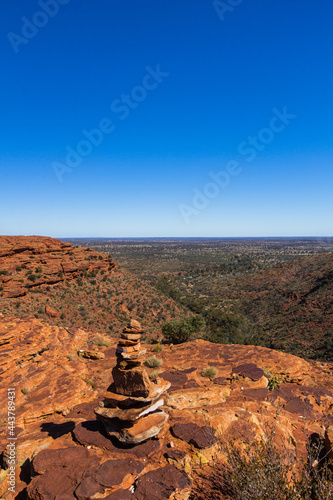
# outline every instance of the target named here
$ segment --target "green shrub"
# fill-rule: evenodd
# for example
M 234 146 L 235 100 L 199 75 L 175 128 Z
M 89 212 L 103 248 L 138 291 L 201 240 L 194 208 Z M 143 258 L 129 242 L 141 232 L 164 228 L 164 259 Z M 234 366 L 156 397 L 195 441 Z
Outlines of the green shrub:
M 163 325 L 162 330 L 164 336 L 167 341 L 174 344 L 178 344 L 183 343 L 190 339 L 193 335 L 197 333 L 204 328 L 205 323 L 201 316 L 194 316 L 196 317 L 185 319 L 179 320 L 173 320 Z
M 33 274 L 29 274 L 27 277 L 27 279 L 33 282 L 37 281 L 36 280 L 36 276 Z
M 281 382 L 278 376 L 274 375 L 271 375 L 269 378 L 268 385 L 269 386 L 267 386 L 270 391 L 273 391 L 275 388 L 279 389 L 280 387 L 280 382 Z
M 152 368 L 157 368 L 162 366 L 163 361 L 155 356 L 151 356 L 146 359 L 144 363 L 147 367 Z
M 216 376 L 218 372 L 217 368 L 213 366 L 209 366 L 205 368 L 204 368 L 202 372 L 202 376 L 205 377 L 209 378 L 211 380 L 216 377 Z

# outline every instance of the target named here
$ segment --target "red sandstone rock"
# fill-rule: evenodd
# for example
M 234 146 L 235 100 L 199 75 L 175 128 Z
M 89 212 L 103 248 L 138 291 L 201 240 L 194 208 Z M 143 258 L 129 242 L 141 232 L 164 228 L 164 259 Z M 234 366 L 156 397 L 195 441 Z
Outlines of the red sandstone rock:
M 110 436 L 114 436 L 121 442 L 132 444 L 140 443 L 159 434 L 168 419 L 168 415 L 161 411 L 147 415 L 138 420 L 132 425 L 128 427 L 119 426 L 115 421 L 104 421 L 105 428 Z
M 118 460 L 109 460 L 103 463 L 99 468 L 95 476 L 96 481 L 102 485 L 108 488 L 121 485 L 126 475 L 130 474 L 135 476 L 139 473 L 144 469 L 144 465 L 140 461 L 129 458 Z
M 256 366 L 254 363 L 247 363 L 238 366 L 232 369 L 232 374 L 235 374 L 240 375 L 244 377 L 250 378 L 251 380 L 256 381 L 260 380 L 264 375 L 264 371 Z
M 158 401 L 139 408 L 131 408 L 127 409 L 117 408 L 105 408 L 101 407 L 96 409 L 95 412 L 96 414 L 104 419 L 117 418 L 124 421 L 130 422 L 134 422 L 145 415 L 154 411 L 164 404 L 164 400 L 162 399 Z
M 85 358 L 90 359 L 95 359 L 95 360 L 99 359 L 103 359 L 105 358 L 105 354 L 103 352 L 88 350 L 79 349 L 78 353 Z
M 206 448 L 211 446 L 217 442 L 217 438 L 214 436 L 215 432 L 211 427 L 207 426 L 201 427 L 194 423 L 177 423 L 172 426 L 171 431 L 174 436 L 196 446 L 198 448 Z
M 51 450 L 42 450 L 34 459 L 32 464 L 32 468 L 35 474 L 43 474 L 55 468 L 60 467 L 59 468 L 70 467 L 78 461 L 87 461 L 90 456 L 88 449 L 72 446 L 74 447 L 61 449 Z
M 45 308 L 45 314 L 51 318 L 55 318 L 59 316 L 58 310 L 57 312 L 54 308 L 53 308 L 48 305 L 46 305 Z
M 117 265 L 110 261 L 108 256 L 92 251 L 91 255 L 96 257 L 96 260 L 87 260 L 87 249 L 73 246 L 69 243 L 65 243 L 53 238 L 37 236 L 0 236 L 0 255 L 1 259 L 0 266 L 0 284 L 3 288 L 4 297 L 11 298 L 27 295 L 29 290 L 42 285 L 50 285 L 64 281 L 76 279 L 82 271 L 90 272 L 99 268 L 105 271 Z M 56 317 L 51 314 L 49 317 Z M 31 280 L 27 277 L 32 276 Z
M 115 492 L 109 495 L 102 500 L 136 500 L 133 498 L 133 494 L 128 490 L 127 490 L 120 489 Z
M 105 489 L 94 477 L 89 476 L 82 481 L 76 489 L 75 492 L 75 497 L 79 500 L 89 500 L 97 494 L 101 494 L 104 493 Z
M 140 406 L 144 406 L 157 400 L 166 390 L 170 388 L 170 383 L 166 381 L 159 379 L 157 383 L 151 384 L 148 396 L 146 397 L 135 397 L 119 394 L 115 392 L 115 385 L 112 383 L 108 391 L 107 391 L 103 402 L 105 406 L 108 406 L 124 408 L 132 407 L 134 405 Z
M 129 323 L 129 328 L 133 329 L 134 330 L 142 331 L 142 329 L 140 323 L 136 320 L 135 319 L 131 319 Z
M 57 498 L 62 498 L 68 500 L 76 500 L 73 492 L 77 485 L 77 481 L 72 477 L 67 474 L 61 469 L 55 469 L 48 472 L 41 476 L 34 478 L 28 486 L 27 490 L 28 498 L 32 500 L 49 500 Z
M 112 371 L 112 374 L 115 386 L 115 391 L 120 394 L 137 397 L 147 397 L 151 388 L 152 384 L 147 374 L 146 370 L 142 367 L 133 368 L 132 370 L 122 370 L 116 366 Z
M 190 491 L 191 481 L 185 472 L 182 472 L 172 465 L 168 465 L 162 468 L 153 470 L 140 477 L 137 481 L 134 496 L 135 500 L 168 500 L 174 492 L 185 493 Z

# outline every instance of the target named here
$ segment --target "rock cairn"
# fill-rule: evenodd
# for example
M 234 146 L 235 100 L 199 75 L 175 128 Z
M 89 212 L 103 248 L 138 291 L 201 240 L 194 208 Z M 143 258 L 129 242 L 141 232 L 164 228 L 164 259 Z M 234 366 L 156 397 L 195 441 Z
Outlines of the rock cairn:
M 116 351 L 117 363 L 112 372 L 114 382 L 110 386 L 105 398 L 95 410 L 98 419 L 102 420 L 108 435 L 116 438 L 121 442 L 129 444 L 138 444 L 159 434 L 167 420 L 169 416 L 160 408 L 164 403 L 162 395 L 170 386 L 169 382 L 158 378 L 152 383 L 143 365 L 143 357 L 146 353 L 146 349 L 141 349 L 140 342 L 143 331 L 139 322 L 135 320 L 131 320 L 127 327 L 123 329 Z

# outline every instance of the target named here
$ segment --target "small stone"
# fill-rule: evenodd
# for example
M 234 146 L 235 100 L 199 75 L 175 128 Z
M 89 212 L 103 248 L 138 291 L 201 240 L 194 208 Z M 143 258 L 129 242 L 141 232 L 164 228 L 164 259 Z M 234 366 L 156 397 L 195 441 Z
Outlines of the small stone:
M 117 367 L 123 370 L 128 370 L 133 368 L 136 367 L 142 366 L 142 361 L 139 359 L 125 360 L 120 356 L 118 356 L 117 359 Z
M 133 329 L 140 330 L 141 330 L 141 326 L 139 322 L 137 320 L 133 319 L 131 319 L 128 326 Z
M 105 354 L 103 352 L 88 350 L 79 350 L 78 353 L 83 357 L 89 359 L 97 360 L 98 359 L 103 359 L 105 358 Z
M 133 353 L 140 350 L 140 343 L 136 344 L 138 345 L 132 346 L 126 346 L 118 345 L 117 348 L 116 353 Z
M 45 308 L 45 313 L 48 317 L 53 318 L 55 318 L 59 316 L 59 314 L 57 310 L 53 308 L 48 305 L 46 305 Z
M 140 443 L 159 434 L 167 420 L 169 416 L 165 413 L 160 411 L 147 415 L 136 421 L 132 427 L 122 427 L 115 421 L 104 421 L 105 428 L 108 434 L 117 438 L 119 441 L 130 444 L 135 444 Z
M 146 415 L 155 411 L 164 404 L 164 400 L 162 399 L 147 406 L 139 408 L 122 409 L 120 408 L 101 408 L 99 407 L 95 409 L 95 414 L 103 419 L 117 418 L 124 421 L 130 422 L 134 422 L 145 415 Z
M 121 333 L 121 338 L 126 340 L 139 341 L 141 338 L 141 334 L 135 333 L 131 333 L 131 331 L 127 332 L 125 332 Z
M 135 340 L 131 340 L 120 338 L 118 344 L 120 346 L 133 346 L 138 345 L 139 341 Z
M 146 349 L 141 349 L 141 350 L 130 353 L 122 352 L 120 353 L 116 352 L 116 356 L 120 357 L 121 359 L 128 360 L 135 360 L 141 357 L 146 354 Z
M 110 390 L 106 394 L 105 398 L 103 402 L 105 406 L 117 407 L 121 408 L 125 408 L 143 405 L 148 404 L 152 402 L 157 400 L 165 391 L 169 389 L 170 383 L 161 379 L 158 384 L 152 384 L 150 388 L 149 393 L 147 397 L 133 397 L 116 393 L 114 383 L 110 385 Z

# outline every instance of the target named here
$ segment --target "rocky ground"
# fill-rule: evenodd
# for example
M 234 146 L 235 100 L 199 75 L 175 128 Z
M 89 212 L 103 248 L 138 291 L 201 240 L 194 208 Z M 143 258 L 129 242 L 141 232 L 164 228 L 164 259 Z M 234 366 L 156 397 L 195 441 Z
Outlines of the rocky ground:
M 16 388 L 16 498 L 46 499 L 57 498 L 70 499 L 107 498 L 111 500 L 142 500 L 187 499 L 196 480 L 198 470 L 210 468 L 220 459 L 222 443 L 232 437 L 239 439 L 243 436 L 261 436 L 269 425 L 274 426 L 281 441 L 285 439 L 303 455 L 309 434 L 316 433 L 326 437 L 327 446 L 331 447 L 333 419 L 333 365 L 328 363 L 309 362 L 291 355 L 260 347 L 233 345 L 219 345 L 199 340 L 176 346 L 164 346 L 162 351 L 154 354 L 161 359 L 160 378 L 170 382 L 163 408 L 169 416 L 168 422 L 157 436 L 136 446 L 125 446 L 106 436 L 102 423 L 96 417 L 94 411 L 112 381 L 111 369 L 116 365 L 115 353 L 120 334 L 109 339 L 109 345 L 97 345 L 91 342 L 95 336 L 89 330 L 51 325 L 34 317 L 20 318 L 1 316 L 0 321 L 0 374 L 1 382 L 0 401 L 6 403 L 8 388 Z M 0 498 L 14 498 L 7 488 L 9 454 L 6 405 L 2 403 L 0 416 L 1 422 L 0 449 L 2 453 Z M 211 380 L 202 376 L 202 371 L 209 366 L 217 368 L 216 376 Z M 158 380 L 155 368 L 146 368 L 152 380 Z M 153 354 L 154 345 L 147 345 L 147 356 Z

